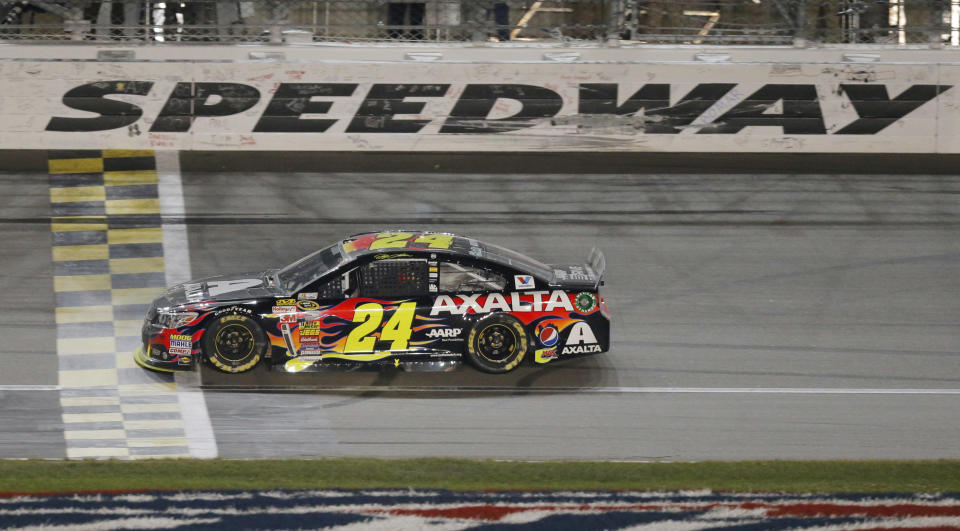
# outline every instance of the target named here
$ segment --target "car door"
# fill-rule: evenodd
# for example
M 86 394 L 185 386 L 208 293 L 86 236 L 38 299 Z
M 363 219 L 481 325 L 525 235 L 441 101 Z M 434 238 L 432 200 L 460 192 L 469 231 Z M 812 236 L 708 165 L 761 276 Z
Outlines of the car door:
M 430 267 L 426 258 L 417 258 L 407 252 L 397 256 L 380 254 L 376 255 L 347 274 L 348 296 L 344 302 L 331 310 L 330 314 L 343 324 L 344 337 L 337 344 L 334 350 L 342 355 L 329 355 L 355 361 L 373 361 L 385 358 L 391 354 L 416 350 L 418 345 L 411 341 L 418 308 L 425 304 L 429 296 L 430 276 Z
M 462 352 L 470 328 L 479 316 L 497 310 L 508 310 L 509 306 L 503 294 L 506 284 L 505 276 L 503 272 L 474 261 L 453 257 L 449 257 L 438 262 L 438 296 L 429 312 L 433 320 L 425 334 L 425 339 L 430 341 L 431 348 L 457 352 Z
M 280 315 L 280 326 L 288 351 L 300 356 L 320 355 L 326 350 L 341 350 L 338 346 L 346 335 L 342 330 L 342 317 L 338 317 L 349 293 L 349 275 L 336 271 L 302 288 L 298 293 L 294 294 L 296 309 L 295 313 Z

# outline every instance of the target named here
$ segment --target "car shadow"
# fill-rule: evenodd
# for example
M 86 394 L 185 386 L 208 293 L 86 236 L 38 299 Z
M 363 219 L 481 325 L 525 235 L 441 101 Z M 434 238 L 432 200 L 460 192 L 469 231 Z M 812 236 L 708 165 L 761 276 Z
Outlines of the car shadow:
M 527 363 L 506 374 L 490 374 L 481 372 L 469 365 L 463 364 L 447 372 L 425 372 L 407 371 L 389 366 L 355 370 L 335 370 L 305 373 L 287 373 L 280 370 L 269 370 L 264 364 L 248 372 L 237 374 L 227 374 L 206 366 L 200 368 L 200 387 L 206 391 L 314 393 L 335 394 L 365 397 L 382 396 L 457 397 L 463 398 L 494 393 L 511 394 L 584 392 L 593 389 L 618 385 L 615 372 L 603 354 L 543 365 Z

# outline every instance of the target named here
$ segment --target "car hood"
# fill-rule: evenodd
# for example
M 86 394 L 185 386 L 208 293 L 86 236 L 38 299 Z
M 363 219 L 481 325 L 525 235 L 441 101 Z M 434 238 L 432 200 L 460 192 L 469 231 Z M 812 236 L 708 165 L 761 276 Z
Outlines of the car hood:
M 171 306 L 204 302 L 226 302 L 283 296 L 272 280 L 273 270 L 258 272 L 215 276 L 192 280 L 169 288 L 164 295 L 165 302 Z

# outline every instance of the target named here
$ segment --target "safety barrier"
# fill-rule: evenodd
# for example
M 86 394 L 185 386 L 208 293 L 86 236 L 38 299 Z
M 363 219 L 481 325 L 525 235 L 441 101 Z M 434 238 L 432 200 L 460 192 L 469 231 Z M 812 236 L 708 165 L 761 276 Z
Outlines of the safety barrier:
M 539 1 L 517 0 L 274 0 L 250 1 L 194 0 L 187 2 L 144 2 L 140 0 L 93 1 L 89 0 L 34 1 L 0 1 L 0 41 L 40 42 L 58 40 L 93 43 L 246 43 L 399 41 L 454 42 L 508 41 L 517 43 L 552 42 L 606 45 L 621 43 L 682 43 L 765 44 L 840 43 L 960 45 L 960 2 L 953 0 L 570 0 Z

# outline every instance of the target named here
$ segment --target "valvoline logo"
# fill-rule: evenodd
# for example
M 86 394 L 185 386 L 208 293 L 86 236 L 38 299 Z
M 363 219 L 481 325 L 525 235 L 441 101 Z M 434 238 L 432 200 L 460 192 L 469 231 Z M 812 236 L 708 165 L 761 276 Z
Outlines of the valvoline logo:
M 515 289 L 519 290 L 532 289 L 535 287 L 534 278 L 530 275 L 514 275 L 515 283 Z
M 556 345 L 559 338 L 559 331 L 552 325 L 547 325 L 540 330 L 539 335 L 539 340 L 542 345 L 549 347 Z

